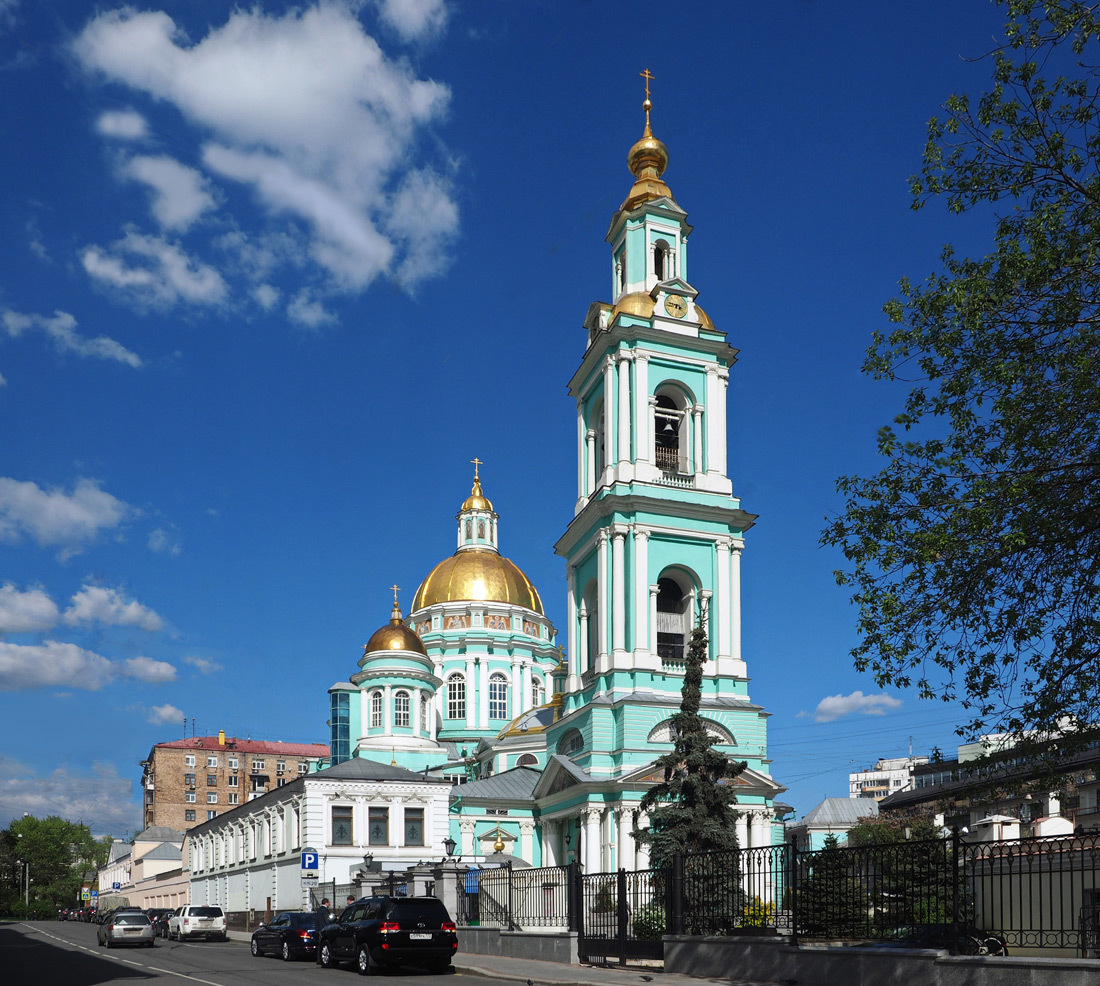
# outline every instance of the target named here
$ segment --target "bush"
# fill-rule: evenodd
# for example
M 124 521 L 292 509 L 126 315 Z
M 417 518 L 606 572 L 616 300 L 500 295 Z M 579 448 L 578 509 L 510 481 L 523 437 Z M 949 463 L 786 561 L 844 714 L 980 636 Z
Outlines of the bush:
M 660 940 L 666 932 L 666 918 L 664 905 L 652 902 L 639 908 L 634 915 L 632 925 L 634 939 L 648 941 Z
M 758 897 L 754 897 L 743 909 L 741 917 L 741 925 L 751 927 L 773 927 L 775 923 L 776 911 L 774 902 L 764 902 Z

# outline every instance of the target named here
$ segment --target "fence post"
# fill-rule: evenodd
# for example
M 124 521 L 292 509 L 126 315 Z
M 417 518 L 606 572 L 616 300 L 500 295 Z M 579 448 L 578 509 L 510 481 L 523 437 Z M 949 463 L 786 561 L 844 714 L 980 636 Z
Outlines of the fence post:
M 617 896 L 618 900 L 617 913 L 617 934 L 619 942 L 619 965 L 626 965 L 626 944 L 628 932 L 628 919 L 627 874 L 625 868 L 619 868 L 617 876 Z
M 797 835 L 792 835 L 788 851 L 789 858 L 788 871 L 790 875 L 789 882 L 789 891 L 790 899 L 789 906 L 791 918 L 791 945 L 798 946 L 798 892 L 799 870 Z
M 958 825 L 951 828 L 952 871 L 952 921 L 951 948 L 952 954 L 959 955 L 959 884 L 960 862 L 960 838 Z
M 683 919 L 684 867 L 683 854 L 678 851 L 673 855 L 670 877 L 668 883 L 670 894 L 669 905 L 666 910 L 670 917 L 668 932 L 673 935 L 682 935 L 684 924 Z
M 515 926 L 513 918 L 513 868 L 510 861 L 506 864 L 508 872 L 508 931 L 515 931 Z
M 577 921 L 577 916 L 579 909 L 577 905 L 578 887 L 579 880 L 575 861 L 571 861 L 566 865 L 567 879 L 566 906 L 567 929 L 571 932 L 576 932 L 580 930 Z

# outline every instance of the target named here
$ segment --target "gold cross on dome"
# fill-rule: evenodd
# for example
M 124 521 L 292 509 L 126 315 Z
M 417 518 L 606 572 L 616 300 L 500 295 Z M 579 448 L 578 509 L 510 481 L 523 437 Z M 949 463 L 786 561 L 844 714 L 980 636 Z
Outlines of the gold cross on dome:
M 397 594 L 400 588 L 398 585 L 394 584 L 394 585 L 390 587 L 394 594 L 394 603 L 396 607 L 398 601 Z
M 649 72 L 651 71 L 647 68 L 641 73 L 638 74 L 645 79 L 645 87 L 646 99 L 650 100 L 650 92 L 649 83 L 656 78 Z
M 475 458 L 469 461 L 475 465 L 475 481 L 479 480 L 479 475 L 478 471 L 480 464 L 484 464 L 484 462 L 475 456 Z

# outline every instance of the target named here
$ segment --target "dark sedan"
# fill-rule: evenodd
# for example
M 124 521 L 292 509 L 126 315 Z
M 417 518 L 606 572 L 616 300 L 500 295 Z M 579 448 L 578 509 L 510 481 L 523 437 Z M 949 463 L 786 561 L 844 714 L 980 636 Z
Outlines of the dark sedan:
M 277 915 L 272 922 L 262 925 L 253 932 L 251 939 L 251 954 L 256 957 L 268 954 L 277 954 L 285 961 L 301 958 L 314 958 L 316 950 L 315 916 L 313 912 L 284 912 Z
M 381 896 L 360 899 L 347 907 L 337 921 L 322 928 L 320 962 L 325 969 L 344 961 L 353 961 L 361 976 L 407 964 L 424 967 L 434 972 L 447 972 L 458 946 L 455 925 L 442 902 L 435 897 L 395 897 Z
M 172 908 L 148 908 L 146 913 L 153 925 L 155 936 L 167 939 L 167 924 L 168 918 L 174 913 Z

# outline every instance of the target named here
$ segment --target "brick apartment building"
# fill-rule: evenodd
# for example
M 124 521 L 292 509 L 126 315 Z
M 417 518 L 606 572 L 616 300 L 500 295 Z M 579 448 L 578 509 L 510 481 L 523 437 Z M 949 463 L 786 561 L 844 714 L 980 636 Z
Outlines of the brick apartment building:
M 154 745 L 143 764 L 143 828 L 162 826 L 183 831 L 299 777 L 329 758 L 329 746 L 325 744 L 302 744 L 232 738 L 222 731 L 216 736 L 191 737 Z

